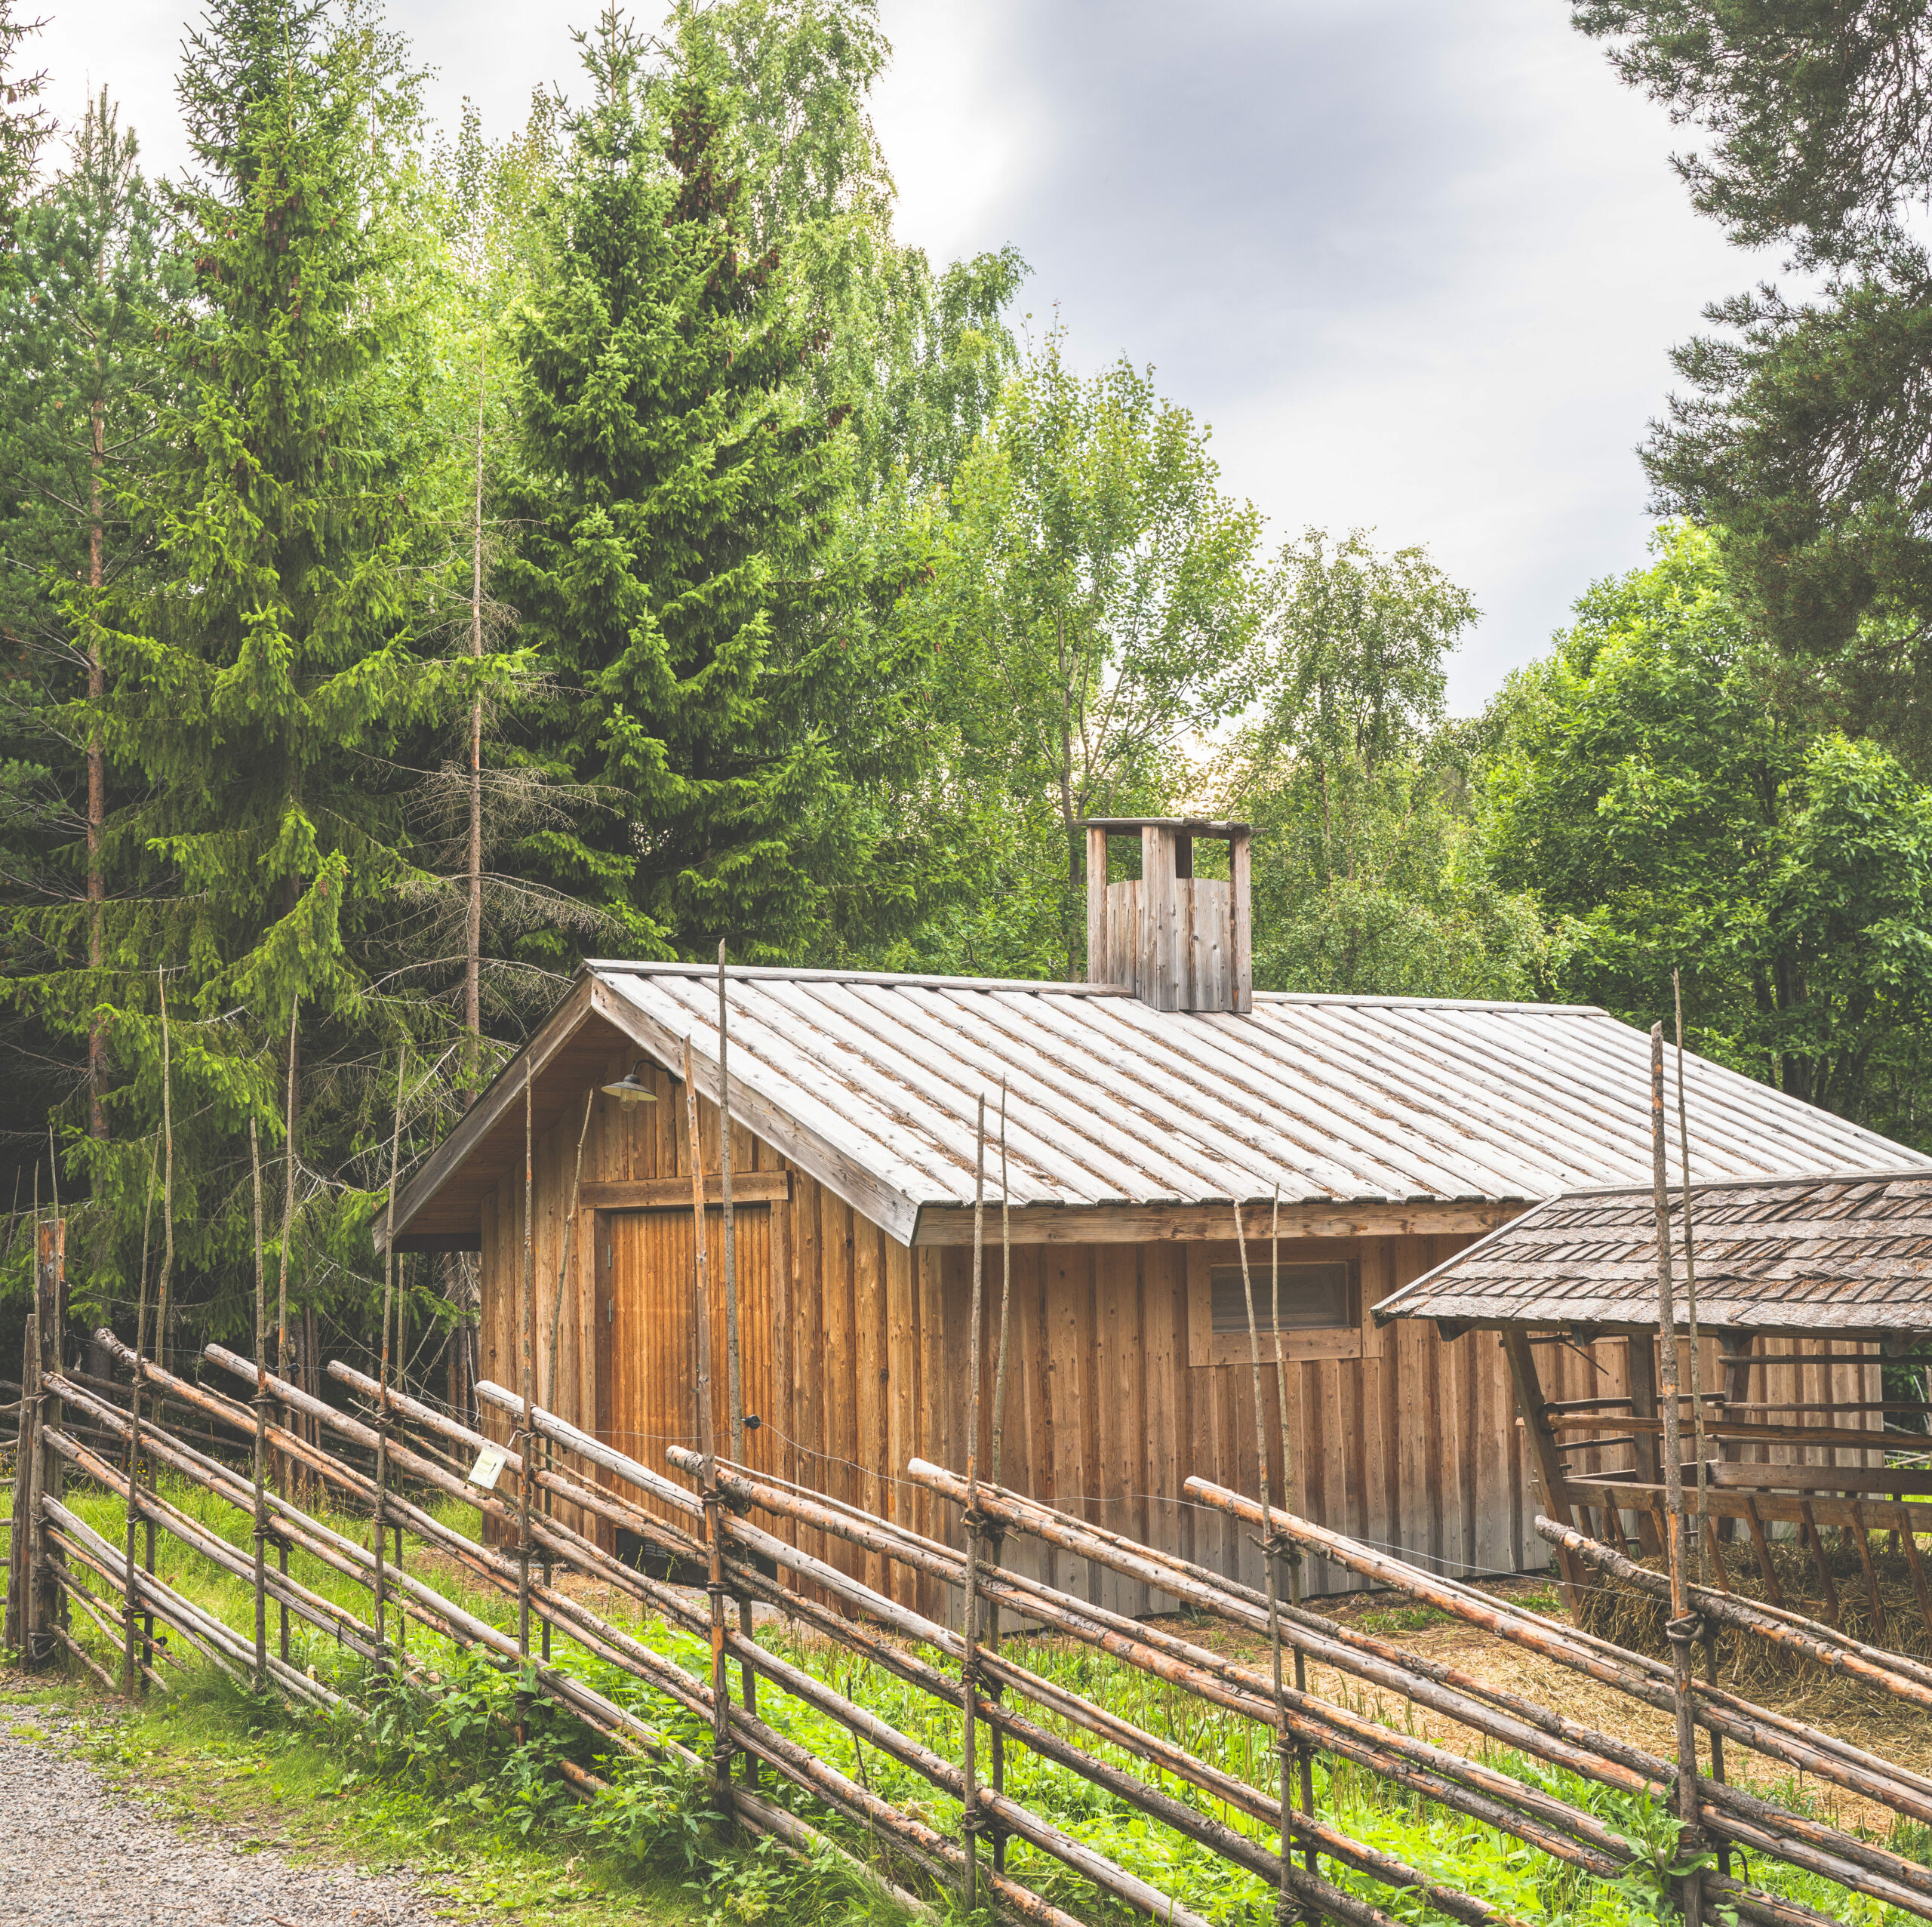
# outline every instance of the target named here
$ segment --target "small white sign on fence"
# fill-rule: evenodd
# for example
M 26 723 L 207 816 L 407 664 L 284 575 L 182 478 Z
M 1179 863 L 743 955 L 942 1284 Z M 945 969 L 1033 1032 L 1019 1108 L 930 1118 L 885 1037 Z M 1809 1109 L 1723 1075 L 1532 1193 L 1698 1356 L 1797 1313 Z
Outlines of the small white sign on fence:
M 479 1451 L 475 1464 L 467 1475 L 468 1482 L 485 1490 L 494 1490 L 507 1463 L 507 1454 L 503 1448 L 494 1445 L 486 1445 Z

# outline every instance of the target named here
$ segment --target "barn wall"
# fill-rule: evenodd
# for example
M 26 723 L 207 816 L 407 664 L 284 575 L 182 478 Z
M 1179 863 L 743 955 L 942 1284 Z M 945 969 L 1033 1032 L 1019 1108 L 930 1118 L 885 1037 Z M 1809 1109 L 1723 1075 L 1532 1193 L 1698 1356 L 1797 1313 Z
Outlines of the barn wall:
M 968 1407 L 971 1249 L 905 1248 L 807 1175 L 793 1169 L 791 1200 L 746 1210 L 744 1259 L 748 1406 L 764 1420 L 747 1452 L 755 1465 L 957 1544 L 957 1510 L 903 1479 L 912 1456 L 964 1470 Z M 1247 1365 L 1189 1366 L 1185 1245 L 1015 1246 L 1001 1477 L 1069 1511 L 1260 1584 L 1259 1560 L 1244 1532 L 1180 1494 L 1194 1472 L 1252 1494 L 1259 1483 L 1251 1375 Z M 1369 1322 L 1361 1359 L 1289 1365 L 1296 1508 L 1318 1521 L 1462 1572 L 1542 1565 L 1505 1357 L 1493 1333 L 1442 1344 L 1431 1326 L 1404 1322 L 1384 1332 Z M 688 1211 L 608 1213 L 617 1328 L 643 1332 L 654 1360 L 611 1362 L 604 1423 L 596 1408 L 598 1299 L 592 1216 L 570 1261 L 556 1358 L 556 1408 L 656 1467 L 670 1437 L 696 1444 Z M 661 1101 L 651 1106 L 594 1104 L 583 1157 L 586 1182 L 690 1174 L 682 1085 L 647 1065 Z M 520 1384 L 521 1179 L 500 1186 L 484 1213 L 481 1371 L 514 1391 Z M 536 1145 L 534 1260 L 537 1394 L 545 1399 L 561 1245 L 582 1100 Z M 1362 1312 L 1469 1241 L 1451 1235 L 1339 1240 L 1361 1264 Z M 1075 1594 L 1132 1614 L 1168 1603 L 1054 1550 L 1011 1541 L 1007 1559 Z M 942 1587 L 808 1531 L 805 1548 L 932 1614 L 948 1610 Z M 1000 1261 L 996 1243 L 986 1253 L 981 1461 L 990 1473 Z M 778 1154 L 739 1126 L 733 1136 L 734 1171 L 786 1169 Z M 1271 1485 L 1281 1490 L 1273 1366 L 1263 1374 Z M 700 1097 L 700 1154 L 706 1171 L 718 1168 L 716 1108 Z M 721 1436 L 724 1410 L 721 1289 L 715 1307 L 714 1396 Z M 1307 1590 L 1331 1590 L 1340 1577 L 1311 1562 Z M 720 1214 L 709 1211 L 706 1227 L 715 1261 Z

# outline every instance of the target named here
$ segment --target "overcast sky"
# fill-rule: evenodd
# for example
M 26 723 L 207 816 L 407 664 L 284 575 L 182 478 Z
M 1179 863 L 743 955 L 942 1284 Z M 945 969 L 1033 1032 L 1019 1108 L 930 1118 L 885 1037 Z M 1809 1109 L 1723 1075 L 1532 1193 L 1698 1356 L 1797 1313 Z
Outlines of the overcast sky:
M 1211 424 L 1226 486 L 1256 502 L 1278 541 L 1308 526 L 1373 528 L 1386 546 L 1420 543 L 1472 592 L 1484 614 L 1451 677 L 1452 704 L 1476 708 L 1512 667 L 1540 651 L 1589 580 L 1641 562 L 1650 522 L 1635 446 L 1669 388 L 1669 348 L 1695 328 L 1700 306 L 1766 272 L 1692 214 L 1667 160 L 1674 137 L 1662 113 L 1627 93 L 1569 25 L 1567 0 L 882 0 L 896 60 L 875 101 L 875 119 L 900 189 L 898 232 L 940 259 L 1014 242 L 1033 269 L 1022 302 L 1037 330 L 1059 313 L 1078 364 L 1152 363 L 1161 391 Z M 569 26 L 591 19 L 598 0 L 532 8 L 526 0 L 396 0 L 392 16 L 438 74 L 432 100 L 448 120 L 469 94 L 494 136 L 520 123 L 532 88 L 551 82 L 579 91 Z M 154 171 L 180 159 L 172 78 L 183 26 L 198 10 L 183 0 L 50 0 L 42 51 L 63 119 L 103 81 L 124 99 Z

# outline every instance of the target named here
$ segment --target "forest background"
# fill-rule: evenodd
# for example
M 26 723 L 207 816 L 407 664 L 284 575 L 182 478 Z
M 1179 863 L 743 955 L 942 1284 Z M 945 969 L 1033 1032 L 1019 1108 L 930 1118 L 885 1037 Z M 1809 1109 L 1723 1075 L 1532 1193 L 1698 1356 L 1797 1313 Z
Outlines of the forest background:
M 1012 251 L 938 266 L 894 232 L 892 180 L 866 109 L 889 54 L 869 0 L 688 0 L 652 32 L 611 9 L 586 27 L 577 95 L 539 94 L 513 134 L 429 124 L 417 56 L 364 0 L 213 0 L 180 69 L 192 169 L 152 181 L 107 91 L 67 129 L 45 112 L 28 18 L 0 1 L 0 1179 L 13 1196 L 0 1272 L 0 1332 L 25 1306 L 31 1216 L 64 1206 L 76 1318 L 131 1324 L 139 1279 L 171 1266 L 174 1350 L 249 1328 L 259 1225 L 311 1355 L 365 1349 L 380 1288 L 371 1230 L 391 1178 L 439 1139 L 590 955 L 706 958 L 1052 978 L 1084 972 L 1083 816 L 1191 812 L 1254 821 L 1257 988 L 1595 1002 L 1647 1027 L 1682 992 L 1690 1045 L 1913 1146 L 1932 1150 L 1932 740 L 1926 725 L 1927 463 L 1914 407 L 1932 276 L 1909 219 L 1926 195 L 1932 108 L 1890 54 L 1925 29 L 1920 7 L 1786 58 L 1808 15 L 1601 1 L 1574 10 L 1623 73 L 1714 137 L 1682 170 L 1698 205 L 1739 239 L 1786 244 L 1812 294 L 1721 303 L 1644 454 L 1664 520 L 1642 565 L 1582 590 L 1572 624 L 1473 719 L 1445 713 L 1444 665 L 1478 611 L 1420 547 L 1384 548 L 1362 531 L 1278 533 L 1220 485 L 1208 431 L 1133 362 L 1075 369 Z M 405 1365 L 420 1381 L 462 1346 L 475 1282 L 463 1258 L 405 1259 Z M 172 1222 L 157 1224 L 165 1134 L 172 1144 Z

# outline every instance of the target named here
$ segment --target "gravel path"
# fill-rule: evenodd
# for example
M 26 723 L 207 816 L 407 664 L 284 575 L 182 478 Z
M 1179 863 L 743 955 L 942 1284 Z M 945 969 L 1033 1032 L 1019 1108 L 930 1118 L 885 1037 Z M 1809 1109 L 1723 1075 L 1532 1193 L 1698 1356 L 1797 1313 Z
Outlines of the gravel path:
M 242 1840 L 206 1826 L 186 1839 L 144 1808 L 111 1792 L 98 1772 L 60 1749 L 58 1717 L 35 1709 L 30 1716 L 53 1736 L 51 1744 L 33 1744 L 0 1731 L 0 1924 L 32 1922 L 38 1927 L 431 1927 L 438 1918 L 427 1902 L 400 1880 L 336 1868 L 293 1867 L 272 1851 L 242 1852 Z

